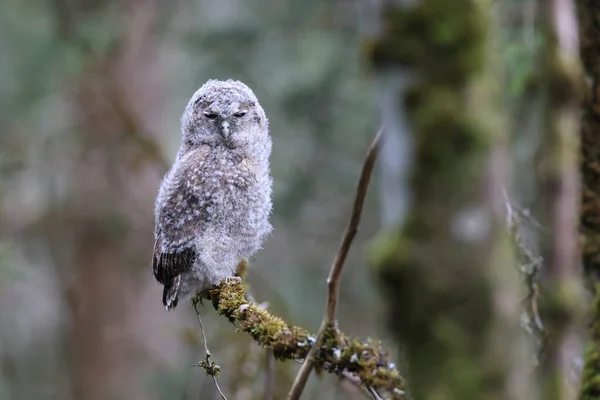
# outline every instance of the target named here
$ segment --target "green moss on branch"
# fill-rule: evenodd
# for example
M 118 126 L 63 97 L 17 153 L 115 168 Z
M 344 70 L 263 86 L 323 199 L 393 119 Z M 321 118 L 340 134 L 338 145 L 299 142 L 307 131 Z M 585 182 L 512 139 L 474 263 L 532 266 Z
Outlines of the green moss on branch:
M 242 284 L 235 282 L 223 282 L 219 287 L 210 291 L 208 297 L 218 314 L 227 317 L 229 321 L 235 324 L 244 332 L 249 333 L 259 345 L 273 349 L 274 357 L 279 360 L 292 360 L 303 359 L 308 353 L 316 338 L 305 329 L 289 324 L 280 318 L 272 315 L 266 310 L 246 299 L 246 292 Z M 380 343 L 372 341 L 362 342 L 332 328 L 327 333 L 323 344 L 315 356 L 315 368 L 340 375 L 348 373 L 357 378 L 361 386 L 374 388 L 379 391 L 384 391 L 399 400 L 404 396 L 404 381 L 394 364 L 390 362 L 388 354 L 382 350 Z

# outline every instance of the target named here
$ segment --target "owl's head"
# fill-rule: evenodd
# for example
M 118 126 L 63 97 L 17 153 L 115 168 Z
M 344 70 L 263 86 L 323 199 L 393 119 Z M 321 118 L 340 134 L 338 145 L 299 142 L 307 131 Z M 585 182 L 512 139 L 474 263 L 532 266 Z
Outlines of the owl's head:
M 183 143 L 187 148 L 193 148 L 199 145 L 205 145 L 216 146 L 221 145 L 231 148 L 237 148 L 258 145 L 267 145 L 270 151 L 270 140 L 268 132 L 268 121 L 264 112 L 252 90 L 242 82 L 230 80 L 225 81 L 209 80 L 192 96 L 182 116 L 181 123 L 182 127 Z

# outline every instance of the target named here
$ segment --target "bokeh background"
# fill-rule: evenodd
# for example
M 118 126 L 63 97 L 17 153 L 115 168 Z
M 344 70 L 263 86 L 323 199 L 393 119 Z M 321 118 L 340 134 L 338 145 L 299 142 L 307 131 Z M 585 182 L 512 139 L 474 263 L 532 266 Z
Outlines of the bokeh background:
M 323 314 L 327 274 L 345 228 L 364 155 L 379 126 L 380 89 L 377 78 L 365 59 L 365 38 L 372 30 L 377 0 L 179 0 L 4 0 L 0 5 L 0 399 L 165 399 L 219 399 L 211 378 L 194 365 L 204 355 L 197 318 L 191 306 L 182 305 L 167 314 L 161 303 L 162 287 L 152 278 L 150 261 L 153 242 L 153 205 L 160 181 L 173 160 L 180 142 L 179 119 L 189 98 L 208 78 L 239 79 L 251 86 L 268 114 L 274 145 L 271 161 L 274 183 L 274 232 L 252 262 L 248 280 L 256 299 L 289 322 L 316 332 Z M 534 17 L 538 11 L 533 0 L 505 0 L 489 7 L 499 25 L 492 52 L 497 55 L 507 127 L 512 139 L 515 202 L 525 208 L 535 202 L 536 185 L 532 173 L 539 141 L 538 113 L 540 105 L 528 89 L 540 40 Z M 369 267 L 369 243 L 382 228 L 378 198 L 379 180 L 373 180 L 361 226 L 345 268 L 338 310 L 339 326 L 349 335 L 381 339 L 401 366 L 402 353 L 387 335 L 380 296 Z M 201 310 L 211 352 L 223 370 L 219 383 L 230 400 L 263 399 L 267 352 L 206 305 Z M 356 388 L 333 375 L 312 375 L 303 399 L 342 399 L 365 398 Z M 275 364 L 274 399 L 284 398 L 300 365 L 291 362 Z
M 152 278 L 150 262 L 153 242 L 153 204 L 159 183 L 180 145 L 179 118 L 191 94 L 209 78 L 238 78 L 252 87 L 268 114 L 273 141 L 274 213 L 272 220 L 275 230 L 251 264 L 249 281 L 258 301 L 268 301 L 270 310 L 292 323 L 317 331 L 325 304 L 325 280 L 346 224 L 364 154 L 378 127 L 377 83 L 361 56 L 361 37 L 367 29 L 365 6 L 370 2 L 302 0 L 196 0 L 174 1 L 142 0 L 109 1 L 91 0 L 3 0 L 0 11 L 0 399 L 217 399 L 213 381 L 199 368 L 190 366 L 203 356 L 198 323 L 190 305 L 167 314 L 161 303 L 161 286 Z M 380 227 L 376 180 L 368 198 L 362 224 L 345 269 L 338 315 L 341 328 L 350 335 L 379 338 L 397 354 L 386 335 L 378 292 L 367 267 L 368 244 Z M 221 385 L 229 399 L 262 399 L 266 352 L 205 305 L 201 310 L 213 358 L 222 366 Z M 334 377 L 313 375 L 304 397 L 308 399 L 363 398 L 361 392 Z M 274 398 L 285 398 L 299 364 L 276 363 Z

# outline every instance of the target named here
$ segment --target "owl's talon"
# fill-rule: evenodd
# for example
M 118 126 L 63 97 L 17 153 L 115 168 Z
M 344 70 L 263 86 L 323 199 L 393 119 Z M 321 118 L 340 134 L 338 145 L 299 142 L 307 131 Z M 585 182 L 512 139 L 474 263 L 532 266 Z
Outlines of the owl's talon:
M 225 283 L 229 285 L 236 284 L 241 284 L 242 282 L 242 278 L 237 276 L 235 276 L 233 277 L 225 278 Z

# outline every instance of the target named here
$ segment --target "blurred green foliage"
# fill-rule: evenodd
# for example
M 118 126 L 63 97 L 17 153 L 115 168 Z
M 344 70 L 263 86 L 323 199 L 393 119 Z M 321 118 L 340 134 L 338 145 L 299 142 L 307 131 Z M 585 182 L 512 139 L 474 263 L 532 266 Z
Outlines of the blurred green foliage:
M 363 18 L 357 5 L 348 1 L 200 0 L 179 1 L 5 0 L 0 9 L 0 140 L 0 326 L 0 399 L 43 398 L 76 398 L 77 362 L 73 322 L 78 316 L 68 285 L 83 267 L 74 244 L 79 235 L 67 230 L 81 221 L 96 218 L 97 209 L 77 201 L 68 202 L 74 170 L 101 164 L 96 156 L 108 147 L 106 174 L 90 175 L 87 190 L 115 191 L 102 200 L 115 210 L 123 202 L 134 216 L 118 210 L 108 221 L 119 230 L 110 262 L 123 262 L 128 271 L 117 278 L 127 281 L 131 292 L 119 309 L 121 325 L 99 327 L 133 348 L 132 357 L 119 371 L 126 371 L 124 380 L 113 384 L 128 391 L 113 398 L 185 399 L 201 392 L 208 398 L 216 393 L 201 371 L 187 367 L 200 359 L 201 347 L 192 310 L 166 314 L 160 305 L 160 288 L 150 277 L 149 256 L 152 245 L 152 209 L 154 196 L 165 167 L 148 155 L 142 164 L 131 159 L 155 145 L 165 160 L 172 160 L 179 144 L 179 118 L 191 94 L 208 78 L 240 78 L 254 90 L 267 113 L 274 142 L 272 165 L 275 192 L 274 233 L 252 263 L 249 279 L 258 301 L 269 301 L 270 311 L 312 331 L 318 327 L 325 301 L 325 280 L 347 220 L 364 153 L 378 127 L 378 99 L 373 77 L 361 60 Z M 389 348 L 381 319 L 378 291 L 364 267 L 364 245 L 380 227 L 376 203 L 377 182 L 373 182 L 359 234 L 347 261 L 339 306 L 340 325 L 348 335 L 381 338 Z M 223 387 L 242 398 L 261 398 L 264 353 L 207 308 L 204 318 L 213 354 L 223 369 Z M 534 68 L 530 42 L 521 39 L 529 26 L 522 17 L 531 0 L 496 3 L 490 11 L 502 14 L 503 26 L 499 51 L 503 57 L 508 100 L 519 104 Z M 115 86 L 125 92 L 141 80 L 144 96 L 131 106 L 144 130 L 125 122 L 100 134 L 86 129 L 81 122 L 90 112 L 81 103 L 96 105 L 99 124 L 118 105 L 104 94 L 114 69 L 122 69 L 125 76 Z M 357 393 L 326 376 L 323 383 L 313 378 L 305 398 L 349 398 Z M 289 364 L 277 366 L 276 399 L 284 396 L 296 367 Z M 96 285 L 109 285 L 113 278 L 100 274 Z M 83 90 L 88 76 L 99 79 Z M 127 253 L 118 252 L 118 243 L 126 243 Z M 102 315 L 106 310 L 95 309 L 91 315 Z
M 77 317 L 69 307 L 70 295 L 61 276 L 77 276 L 79 266 L 70 262 L 77 253 L 67 228 L 82 218 L 94 218 L 94 208 L 75 203 L 73 219 L 53 221 L 53 213 L 66 204 L 73 167 L 81 150 L 98 140 L 80 124 L 88 112 L 80 102 L 94 99 L 80 96 L 83 76 L 96 76 L 109 82 L 113 60 L 134 58 L 127 72 L 132 79 L 150 74 L 159 91 L 148 94 L 158 102 L 161 116 L 135 109 L 151 129 L 140 133 L 157 144 L 165 159 L 171 161 L 179 144 L 179 117 L 188 98 L 207 78 L 239 78 L 255 90 L 269 117 L 274 146 L 271 166 L 275 182 L 275 232 L 254 261 L 249 278 L 260 302 L 268 299 L 272 311 L 316 331 L 324 307 L 326 275 L 345 225 L 364 152 L 376 130 L 376 94 L 372 80 L 359 64 L 359 26 L 353 5 L 343 2 L 250 0 L 162 2 L 101 2 L 90 0 L 23 1 L 6 0 L 0 13 L 0 52 L 9 56 L 0 58 L 0 119 L 2 238 L 16 255 L 0 254 L 0 372 L 10 365 L 13 373 L 7 382 L 15 399 L 46 394 L 51 398 L 70 398 L 82 384 L 73 368 L 77 359 L 72 319 Z M 137 314 L 122 310 L 136 325 L 135 356 L 124 369 L 131 378 L 125 391 L 114 398 L 154 393 L 160 398 L 186 398 L 199 390 L 209 398 L 215 392 L 209 379 L 205 382 L 202 371 L 188 368 L 201 356 L 201 345 L 182 332 L 197 332 L 191 313 L 165 314 L 160 306 L 159 286 L 149 279 L 148 255 L 152 244 L 152 201 L 165 166 L 155 165 L 152 178 L 137 178 L 133 169 L 126 193 L 114 194 L 129 202 L 138 193 L 149 193 L 137 207 L 146 213 L 141 225 L 117 213 L 108 219 L 131 251 L 121 256 L 116 247 L 113 258 L 124 257 L 131 270 L 124 277 L 134 283 Z M 378 319 L 375 290 L 364 269 L 362 244 L 373 235 L 378 225 L 375 198 L 371 196 L 360 236 L 349 260 L 340 305 L 340 322 L 351 335 L 384 337 Z M 241 393 L 250 388 L 255 397 L 262 393 L 262 352 L 243 365 L 258 364 L 257 370 L 246 379 L 238 379 L 236 354 L 247 354 L 254 346 L 220 319 L 205 310 L 213 354 L 223 368 L 223 387 Z M 277 366 L 276 395 L 282 397 L 289 386 L 294 365 Z M 40 319 L 14 292 L 27 296 L 33 304 L 45 303 L 52 312 Z M 122 142 L 128 156 L 131 136 L 141 132 L 104 132 Z M 41 323 L 52 328 L 18 339 L 21 329 L 33 329 Z M 137 55 L 136 43 L 144 41 L 150 49 L 145 57 Z M 145 17 L 153 20 L 151 30 L 136 34 Z M 307 396 L 318 398 L 323 388 L 315 381 Z M 130 162 L 117 152 L 110 156 L 121 165 Z M 17 286 L 16 272 L 25 271 L 22 282 Z M 126 91 L 130 83 L 127 79 L 118 84 Z

